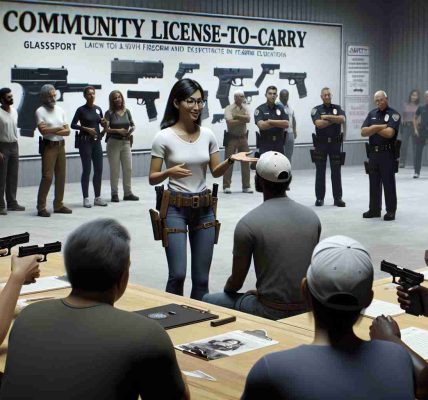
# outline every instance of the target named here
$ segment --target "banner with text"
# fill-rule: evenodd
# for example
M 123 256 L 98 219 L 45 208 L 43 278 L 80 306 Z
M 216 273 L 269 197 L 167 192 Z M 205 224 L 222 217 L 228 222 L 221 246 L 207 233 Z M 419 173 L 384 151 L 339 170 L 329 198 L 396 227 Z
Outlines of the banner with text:
M 212 129 L 221 144 L 226 125 L 223 116 L 226 105 L 233 101 L 233 92 L 238 88 L 245 92 L 251 111 L 266 101 L 264 94 L 267 86 L 273 85 L 290 91 L 290 105 L 294 108 L 297 122 L 297 143 L 309 143 L 314 129 L 310 116 L 311 109 L 320 102 L 320 91 L 325 85 L 331 88 L 334 103 L 339 103 L 341 96 L 341 62 L 342 26 L 200 14 L 174 13 L 146 10 L 124 10 L 116 8 L 96 8 L 34 3 L 0 2 L 0 51 L 4 56 L 0 68 L 0 85 L 12 88 L 19 118 L 21 156 L 36 154 L 36 144 L 39 135 L 33 113 L 40 104 L 39 94 L 42 84 L 51 83 L 56 87 L 58 104 L 64 109 L 70 123 L 77 108 L 84 103 L 83 89 L 88 83 L 96 87 L 96 103 L 105 111 L 108 107 L 108 95 L 113 90 L 121 90 L 135 123 L 134 149 L 149 149 L 160 124 L 171 87 L 179 78 L 188 77 L 196 80 L 203 86 L 208 101 L 203 114 L 203 125 Z M 256 128 L 253 117 L 248 126 L 250 133 L 249 142 L 254 145 Z M 74 141 L 69 138 L 66 147 L 67 151 L 74 151 Z

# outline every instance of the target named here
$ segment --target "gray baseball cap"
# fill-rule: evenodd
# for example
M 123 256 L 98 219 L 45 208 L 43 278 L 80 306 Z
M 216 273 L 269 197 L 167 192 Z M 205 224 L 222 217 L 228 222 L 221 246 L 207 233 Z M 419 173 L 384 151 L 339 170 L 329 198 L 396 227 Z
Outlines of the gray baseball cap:
M 288 159 L 281 153 L 273 151 L 269 151 L 262 154 L 257 162 L 256 167 L 256 171 L 259 176 L 268 181 L 276 183 L 288 182 L 291 177 L 291 165 Z
M 370 304 L 372 296 L 373 272 L 373 265 L 369 254 L 365 248 L 357 241 L 346 236 L 337 235 L 327 238 L 321 241 L 315 248 L 312 255 L 311 264 L 307 272 L 307 281 L 310 292 L 319 302 L 327 307 L 340 310 L 358 310 L 366 307 Z

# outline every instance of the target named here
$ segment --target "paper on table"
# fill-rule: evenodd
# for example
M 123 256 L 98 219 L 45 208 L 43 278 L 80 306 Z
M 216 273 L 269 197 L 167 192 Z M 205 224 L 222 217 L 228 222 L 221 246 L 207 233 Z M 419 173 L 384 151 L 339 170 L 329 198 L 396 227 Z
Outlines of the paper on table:
M 361 310 L 361 314 L 365 316 L 373 319 L 381 315 L 386 315 L 395 316 L 400 315 L 405 313 L 405 311 L 401 309 L 399 305 L 387 302 L 380 300 L 374 299 L 368 308 Z
M 404 343 L 426 360 L 428 359 L 428 331 L 418 328 L 414 327 L 410 327 L 401 330 L 401 338 Z
M 20 292 L 20 295 L 47 291 L 65 288 L 71 287 L 70 283 L 66 280 L 64 276 L 51 276 L 49 277 L 38 278 L 35 283 L 27 285 L 23 285 Z M 1 287 L 5 287 L 5 284 L 2 284 Z

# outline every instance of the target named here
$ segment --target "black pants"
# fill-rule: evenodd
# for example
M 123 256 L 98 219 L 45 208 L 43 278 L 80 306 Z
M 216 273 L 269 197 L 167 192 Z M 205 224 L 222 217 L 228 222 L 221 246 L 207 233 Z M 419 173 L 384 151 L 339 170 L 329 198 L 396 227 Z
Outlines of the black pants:
M 86 140 L 80 140 L 79 149 L 82 165 L 81 185 L 84 198 L 89 198 L 89 182 L 91 171 L 91 160 L 94 166 L 93 183 L 95 197 L 100 197 L 103 165 L 103 157 L 102 148 L 100 140 L 95 140 L 90 139 Z
M 415 137 L 414 140 L 414 167 L 415 173 L 420 174 L 422 163 L 422 157 L 423 151 L 427 138 L 425 137 Z
M 397 207 L 397 201 L 395 175 L 395 166 L 396 162 L 394 157 L 394 153 L 389 151 L 385 151 L 377 153 L 370 153 L 369 162 L 370 199 L 369 209 L 374 212 L 380 212 L 382 208 L 382 187 L 383 185 L 385 199 L 386 209 L 387 212 L 395 212 Z
M 327 155 L 330 161 L 331 176 L 333 196 L 336 201 L 342 198 L 341 168 L 340 160 L 341 144 L 339 143 L 317 143 L 316 150 L 325 154 L 325 161 L 318 160 L 315 162 L 316 170 L 316 175 L 315 190 L 316 198 L 322 200 L 324 199 L 326 190 L 325 183 L 326 175 Z
M 18 176 L 19 158 L 19 150 L 17 142 L 12 143 L 0 142 L 0 152 L 3 156 L 3 161 L 0 160 L 0 209 L 6 209 L 6 204 L 4 198 L 4 194 L 6 194 L 7 207 L 13 207 L 17 205 L 16 197 Z

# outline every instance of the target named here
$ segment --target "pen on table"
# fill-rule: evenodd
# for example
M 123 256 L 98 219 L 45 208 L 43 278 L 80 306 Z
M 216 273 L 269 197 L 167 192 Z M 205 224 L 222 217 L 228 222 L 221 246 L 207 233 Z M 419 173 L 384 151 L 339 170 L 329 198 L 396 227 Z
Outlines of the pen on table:
M 228 323 L 235 322 L 236 320 L 236 316 L 233 316 L 222 319 L 213 321 L 210 323 L 212 327 L 215 327 L 223 325 Z

